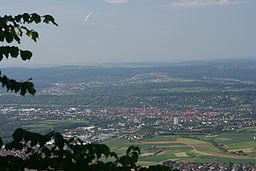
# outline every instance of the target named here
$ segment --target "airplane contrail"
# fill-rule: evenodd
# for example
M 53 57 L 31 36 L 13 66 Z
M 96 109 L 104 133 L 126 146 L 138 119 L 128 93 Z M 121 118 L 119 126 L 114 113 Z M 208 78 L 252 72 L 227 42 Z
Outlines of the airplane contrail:
M 85 17 L 84 21 L 86 21 L 91 17 L 92 13 L 92 11 L 90 11 L 88 15 Z

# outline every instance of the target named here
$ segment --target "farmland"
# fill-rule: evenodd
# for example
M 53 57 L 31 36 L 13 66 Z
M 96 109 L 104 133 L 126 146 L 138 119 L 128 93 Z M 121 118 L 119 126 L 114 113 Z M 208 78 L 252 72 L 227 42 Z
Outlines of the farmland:
M 232 162 L 236 163 L 251 162 L 256 163 L 256 143 L 254 140 L 254 136 L 256 136 L 256 127 L 251 127 L 245 128 L 232 132 L 228 132 L 215 135 L 207 135 L 196 137 L 167 136 L 157 136 L 141 140 L 131 141 L 122 139 L 118 139 L 110 140 L 106 142 L 111 148 L 113 150 L 121 154 L 125 152 L 125 147 L 132 145 L 139 146 L 141 150 L 141 154 L 140 161 L 142 165 L 147 165 L 155 163 L 161 163 L 164 161 L 169 160 L 187 162 L 218 162 L 216 163 Z
M 11 134 L 15 129 L 20 127 L 33 132 L 46 133 L 53 130 L 61 133 L 67 138 L 75 136 L 88 143 L 105 143 L 110 146 L 112 151 L 123 154 L 129 145 L 139 146 L 142 152 L 139 162 L 144 165 L 160 163 L 171 160 L 176 161 L 177 165 L 184 162 L 195 162 L 201 167 L 200 163 L 221 163 L 225 162 L 246 163 L 251 162 L 256 163 L 255 139 L 256 135 L 256 121 L 256 99 L 255 75 L 249 74 L 255 71 L 255 64 L 242 67 L 243 73 L 240 65 L 220 66 L 208 65 L 200 69 L 199 66 L 177 66 L 173 70 L 173 66 L 146 68 L 71 68 L 62 68 L 33 70 L 39 81 L 34 83 L 40 85 L 37 90 L 37 96 L 29 96 L 21 97 L 2 91 L 0 99 L 1 126 L 0 134 L 5 143 L 12 139 Z M 55 74 L 56 78 L 52 79 L 47 77 Z M 228 72 L 229 68 L 233 68 L 232 72 Z M 89 75 L 82 77 L 81 73 Z M 250 67 L 254 70 L 246 70 Z M 15 73 L 25 73 L 20 71 Z
M 65 125 L 65 128 L 68 128 L 76 126 L 76 127 L 81 126 L 86 126 L 88 123 L 88 121 L 84 120 L 83 121 L 75 120 L 45 120 L 41 121 L 36 121 L 38 122 L 30 121 L 26 121 L 26 124 L 23 125 L 22 128 L 35 132 L 41 132 L 46 133 L 53 130 L 63 130 L 63 125 Z

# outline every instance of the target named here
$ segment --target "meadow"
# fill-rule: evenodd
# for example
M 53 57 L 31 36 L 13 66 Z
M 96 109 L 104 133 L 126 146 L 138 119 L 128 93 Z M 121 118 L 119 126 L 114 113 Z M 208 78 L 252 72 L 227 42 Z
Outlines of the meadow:
M 89 122 L 90 121 L 84 120 L 48 120 L 44 120 L 40 121 L 28 121 L 24 122 L 27 124 L 22 125 L 22 128 L 29 130 L 33 132 L 47 133 L 54 130 L 57 131 L 62 131 L 68 128 L 72 128 L 80 126 L 87 126 Z
M 131 141 L 123 139 L 116 139 L 110 140 L 104 143 L 110 146 L 112 150 L 120 154 L 124 154 L 127 146 L 134 145 L 140 147 L 141 151 L 140 164 L 147 165 L 159 163 L 160 164 L 164 161 L 169 160 L 187 162 L 212 162 L 225 163 L 229 162 L 238 163 L 251 162 L 256 163 L 256 141 L 253 139 L 256 135 L 256 127 L 248 127 L 235 131 L 231 132 L 227 132 L 219 134 L 206 135 L 195 138 L 190 137 L 172 136 L 157 136 L 141 140 L 135 140 Z

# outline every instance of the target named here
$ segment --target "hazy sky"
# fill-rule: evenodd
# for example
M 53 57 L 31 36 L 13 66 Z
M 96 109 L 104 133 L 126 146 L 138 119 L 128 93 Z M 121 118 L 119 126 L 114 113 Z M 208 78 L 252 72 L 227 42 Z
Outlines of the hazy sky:
M 24 63 L 20 63 L 21 60 L 14 60 L 2 62 L 1 66 L 13 63 L 29 66 L 52 65 L 83 65 L 104 63 L 143 62 L 170 62 L 186 60 L 203 59 L 234 58 L 241 58 L 256 57 L 256 0 L 71 0 L 28 0 L 24 1 L 16 0 L 1 0 L 0 14 L 17 14 L 25 12 L 36 12 L 40 14 L 50 14 L 54 16 L 60 27 L 42 24 L 34 27 L 40 32 L 40 40 L 35 44 L 27 39 L 23 40 L 22 47 L 25 49 L 31 49 L 34 53 L 33 59 L 29 62 Z

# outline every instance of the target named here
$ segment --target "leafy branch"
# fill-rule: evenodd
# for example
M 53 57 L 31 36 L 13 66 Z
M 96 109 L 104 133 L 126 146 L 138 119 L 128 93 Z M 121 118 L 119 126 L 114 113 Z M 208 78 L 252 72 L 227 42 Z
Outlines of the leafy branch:
M 59 133 L 55 132 L 51 132 L 45 135 L 37 133 L 30 132 L 20 128 L 18 128 L 13 134 L 13 141 L 4 145 L 0 138 L 0 147 L 5 151 L 12 151 L 20 155 L 8 155 L 4 157 L 0 157 L 0 170 L 23 170 L 27 169 L 40 170 L 61 170 L 68 171 L 72 170 L 81 171 L 93 170 L 98 171 L 132 171 L 130 170 L 139 171 L 170 171 L 172 169 L 158 165 L 147 168 L 136 165 L 139 157 L 140 151 L 139 147 L 132 146 L 127 149 L 126 154 L 120 157 L 114 152 L 111 151 L 109 147 L 104 144 L 86 144 L 78 138 L 74 137 L 70 139 L 66 139 Z
M 0 17 L 0 42 L 9 44 L 14 43 L 21 44 L 21 38 L 24 34 L 33 41 L 35 42 L 39 39 L 39 35 L 37 31 L 29 28 L 29 24 L 37 24 L 41 23 L 52 24 L 58 26 L 54 19 L 51 15 L 47 15 L 41 16 L 35 13 L 30 14 L 26 13 L 20 14 L 15 16 L 7 15 Z M 19 82 L 13 79 L 11 79 L 4 75 L 2 76 L 0 71 L 0 82 L 2 83 L 2 87 L 6 87 L 7 91 L 20 92 L 20 94 L 24 96 L 27 92 L 30 94 L 34 95 L 36 91 L 33 84 L 30 79 L 24 82 L 21 81 Z M 33 53 L 29 50 L 20 49 L 18 46 L 0 46 L 0 62 L 4 58 L 8 59 L 9 57 L 16 58 L 20 56 L 23 61 L 30 60 L 32 57 Z

